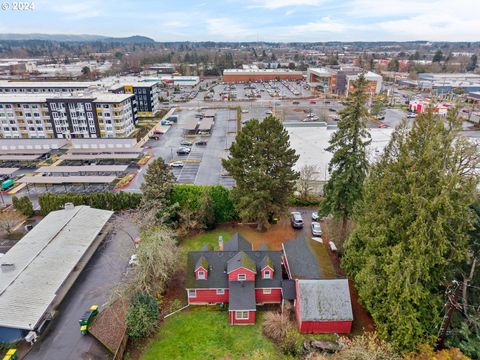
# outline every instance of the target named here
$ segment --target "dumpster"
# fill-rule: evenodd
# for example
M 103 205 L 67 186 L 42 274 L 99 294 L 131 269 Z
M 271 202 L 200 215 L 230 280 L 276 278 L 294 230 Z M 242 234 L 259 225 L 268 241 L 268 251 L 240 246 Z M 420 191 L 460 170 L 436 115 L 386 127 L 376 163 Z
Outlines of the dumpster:
M 85 336 L 88 332 L 88 328 L 97 314 L 98 314 L 98 305 L 92 305 L 89 309 L 89 310 L 85 312 L 79 321 L 81 334 Z

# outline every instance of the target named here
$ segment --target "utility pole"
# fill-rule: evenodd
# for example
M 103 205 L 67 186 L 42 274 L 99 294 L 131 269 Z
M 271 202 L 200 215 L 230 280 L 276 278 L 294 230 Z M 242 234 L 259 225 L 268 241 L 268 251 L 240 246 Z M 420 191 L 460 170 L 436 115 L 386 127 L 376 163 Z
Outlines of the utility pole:
M 436 346 L 437 351 L 438 350 L 443 348 L 446 335 L 454 310 L 459 307 L 457 300 L 460 295 L 461 289 L 460 283 L 454 279 L 452 283 L 453 288 L 447 288 L 445 294 L 447 298 L 447 309 L 443 319 L 442 324 L 439 330 Z

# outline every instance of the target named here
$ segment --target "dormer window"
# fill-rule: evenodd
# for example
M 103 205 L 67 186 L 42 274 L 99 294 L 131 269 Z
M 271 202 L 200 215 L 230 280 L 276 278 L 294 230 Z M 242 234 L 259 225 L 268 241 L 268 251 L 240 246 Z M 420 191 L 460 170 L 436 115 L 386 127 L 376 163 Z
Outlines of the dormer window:
M 245 281 L 246 279 L 246 274 L 238 274 L 237 279 L 239 281 Z
M 205 280 L 205 272 L 203 271 L 198 271 L 198 279 L 201 280 Z
M 271 279 L 271 271 L 269 270 L 265 270 L 264 273 L 264 279 Z

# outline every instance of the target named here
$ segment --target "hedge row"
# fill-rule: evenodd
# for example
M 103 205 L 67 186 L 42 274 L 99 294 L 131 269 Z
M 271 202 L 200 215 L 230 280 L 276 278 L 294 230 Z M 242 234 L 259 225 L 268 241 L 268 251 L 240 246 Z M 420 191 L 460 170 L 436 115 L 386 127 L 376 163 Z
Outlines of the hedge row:
M 61 209 L 65 203 L 73 203 L 75 206 L 80 205 L 87 205 L 94 208 L 117 211 L 122 210 L 136 208 L 140 203 L 142 194 L 122 192 L 96 192 L 98 193 L 86 194 L 69 193 L 61 194 L 57 194 L 45 193 L 39 196 L 40 211 L 42 215 L 47 215 L 49 212 Z
M 231 221 L 237 219 L 237 212 L 235 211 L 233 203 L 230 198 L 230 190 L 220 185 L 212 186 L 204 186 L 183 184 L 179 184 L 174 187 L 172 198 L 172 203 L 179 203 L 181 208 L 188 208 L 193 211 L 198 210 L 201 197 L 204 191 L 207 191 L 210 195 L 215 216 L 215 223 L 219 224 Z

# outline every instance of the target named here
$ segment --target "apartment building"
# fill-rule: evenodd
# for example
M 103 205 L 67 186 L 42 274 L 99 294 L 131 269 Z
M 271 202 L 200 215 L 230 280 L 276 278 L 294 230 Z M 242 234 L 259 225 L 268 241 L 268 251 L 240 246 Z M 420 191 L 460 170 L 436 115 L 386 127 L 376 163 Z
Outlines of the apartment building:
M 160 82 L 155 82 L 140 81 L 138 82 L 132 82 L 128 84 L 115 85 L 109 90 L 113 93 L 120 94 L 131 94 L 135 95 L 138 117 L 153 117 L 160 109 L 159 95 L 160 93 Z
M 60 94 L 54 95 L 26 94 L 22 95 L 16 94 L 0 94 L 0 136 L 6 138 L 94 138 L 103 137 L 107 138 L 122 137 L 128 137 L 133 131 L 137 119 L 134 96 L 130 94 L 94 93 L 80 94 Z
M 54 134 L 45 95 L 0 95 L 0 136 L 4 138 L 55 138 Z
M 65 94 L 83 91 L 89 89 L 93 89 L 99 86 L 97 83 L 89 82 L 40 82 L 28 81 L 24 82 L 16 81 L 0 81 L 0 94 L 45 94 L 60 93 Z

